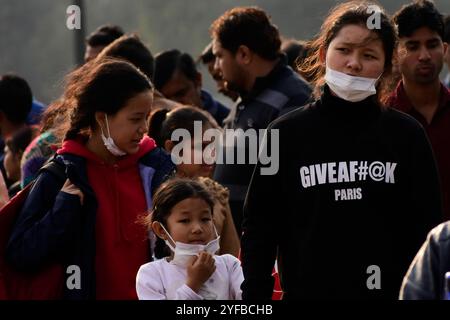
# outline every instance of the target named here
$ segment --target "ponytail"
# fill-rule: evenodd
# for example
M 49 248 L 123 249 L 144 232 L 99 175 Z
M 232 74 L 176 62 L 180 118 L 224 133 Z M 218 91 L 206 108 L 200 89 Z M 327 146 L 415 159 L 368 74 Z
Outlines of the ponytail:
M 163 136 L 163 132 L 162 131 L 164 123 L 167 117 L 169 110 L 164 108 L 163 109 L 159 109 L 153 112 L 150 118 L 149 122 L 148 135 L 155 140 L 156 144 L 161 147 L 164 148 L 164 144 L 165 140 Z
M 65 135 L 65 140 L 72 140 L 76 138 L 80 133 L 83 129 L 89 128 L 91 125 L 90 121 L 92 117 L 85 117 L 87 116 L 77 114 L 76 116 L 72 115 L 71 119 L 70 126 Z

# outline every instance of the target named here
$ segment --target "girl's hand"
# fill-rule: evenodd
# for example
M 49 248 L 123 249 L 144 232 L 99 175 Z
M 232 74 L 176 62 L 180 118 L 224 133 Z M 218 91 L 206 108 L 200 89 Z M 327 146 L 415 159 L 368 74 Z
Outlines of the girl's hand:
M 67 178 L 61 190 L 62 191 L 66 193 L 75 195 L 79 196 L 81 205 L 83 205 L 84 197 L 84 195 L 81 190 L 77 187 L 68 179 Z
M 206 252 L 202 252 L 197 256 L 192 257 L 190 262 L 187 268 L 187 278 L 186 285 L 190 287 L 194 292 L 198 292 L 200 288 L 211 276 L 214 272 L 216 268 L 214 259 L 212 255 Z

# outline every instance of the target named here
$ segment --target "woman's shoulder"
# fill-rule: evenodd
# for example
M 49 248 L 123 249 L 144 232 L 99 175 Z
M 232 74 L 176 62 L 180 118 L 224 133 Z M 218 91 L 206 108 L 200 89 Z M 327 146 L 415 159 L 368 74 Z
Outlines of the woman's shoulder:
M 409 146 L 420 145 L 425 141 L 427 135 L 423 127 L 420 122 L 411 116 L 398 110 L 389 107 L 383 110 L 382 115 L 380 118 L 379 127 L 384 136 L 391 140 L 394 140 Z M 419 142 L 420 140 L 420 144 L 416 144 Z
M 289 112 L 284 114 L 275 120 L 269 125 L 269 129 L 299 128 L 306 127 L 310 125 L 315 122 L 314 118 L 315 119 L 317 115 L 317 107 L 318 101 L 311 103 L 295 109 Z
M 416 131 L 419 130 L 423 130 L 422 125 L 413 117 L 403 112 L 390 107 L 386 107 L 383 111 L 382 115 L 385 122 L 394 126 L 399 129 Z

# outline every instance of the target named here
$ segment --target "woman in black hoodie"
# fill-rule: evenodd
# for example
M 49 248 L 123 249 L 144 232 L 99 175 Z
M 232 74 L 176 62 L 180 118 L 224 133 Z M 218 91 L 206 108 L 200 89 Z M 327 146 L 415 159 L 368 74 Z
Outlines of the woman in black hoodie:
M 271 124 L 269 131 L 279 130 L 279 141 L 265 141 L 269 144 L 279 143 L 279 171 L 273 175 L 265 175 L 261 162 L 256 166 L 246 200 L 242 242 L 242 257 L 245 280 L 242 286 L 244 299 L 270 299 L 273 287 L 272 270 L 276 258 L 285 299 L 397 299 L 402 279 L 415 253 L 425 239 L 428 230 L 440 222 L 442 214 L 438 177 L 432 152 L 422 127 L 411 117 L 383 106 L 379 101 L 383 85 L 389 78 L 396 39 L 395 31 L 387 16 L 379 7 L 363 2 L 349 2 L 336 6 L 324 23 L 319 36 L 311 46 L 316 49 L 303 66 L 303 70 L 314 76 L 319 98 L 314 103 L 285 115 Z M 266 137 L 278 136 L 267 133 Z

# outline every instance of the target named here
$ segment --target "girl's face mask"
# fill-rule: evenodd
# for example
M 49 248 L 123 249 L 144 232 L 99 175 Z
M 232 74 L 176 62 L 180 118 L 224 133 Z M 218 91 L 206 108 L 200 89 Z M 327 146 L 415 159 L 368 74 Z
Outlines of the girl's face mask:
M 213 255 L 220 249 L 220 243 L 219 245 L 220 238 L 214 225 L 214 230 L 217 237 L 205 245 L 197 244 L 191 244 L 183 243 L 178 241 L 174 241 L 161 222 L 160 224 L 161 226 L 166 233 L 170 239 L 175 245 L 175 247 L 171 244 L 169 240 L 165 240 L 166 245 L 174 252 L 174 256 L 171 263 L 185 268 L 187 267 L 188 263 L 192 256 L 198 256 L 200 252 L 205 251 Z
M 105 146 L 109 152 L 115 156 L 122 156 L 126 155 L 126 152 L 122 151 L 115 143 L 111 136 L 109 128 L 108 119 L 107 115 L 105 114 L 106 125 L 108 136 L 108 137 L 105 136 L 103 131 L 102 126 L 100 126 L 101 132 L 101 137 Z
M 347 101 L 354 102 L 358 102 L 363 100 L 372 95 L 376 94 L 376 82 L 380 79 L 381 75 L 377 78 L 369 78 L 352 76 L 332 69 L 328 67 L 328 64 L 326 64 L 326 69 L 325 80 L 327 84 L 334 93 L 339 97 Z

